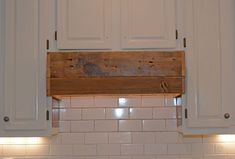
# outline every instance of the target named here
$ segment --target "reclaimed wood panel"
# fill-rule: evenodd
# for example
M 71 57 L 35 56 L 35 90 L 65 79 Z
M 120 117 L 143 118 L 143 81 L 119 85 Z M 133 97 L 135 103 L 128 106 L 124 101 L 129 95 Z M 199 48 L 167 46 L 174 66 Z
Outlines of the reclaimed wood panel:
M 66 52 L 48 53 L 47 80 L 47 92 L 49 96 L 56 95 L 65 95 L 88 94 L 145 94 L 168 93 L 177 93 L 181 94 L 184 93 L 184 81 L 185 71 L 184 52 L 181 51 L 177 52 L 148 52 L 143 52 L 70 52 Z

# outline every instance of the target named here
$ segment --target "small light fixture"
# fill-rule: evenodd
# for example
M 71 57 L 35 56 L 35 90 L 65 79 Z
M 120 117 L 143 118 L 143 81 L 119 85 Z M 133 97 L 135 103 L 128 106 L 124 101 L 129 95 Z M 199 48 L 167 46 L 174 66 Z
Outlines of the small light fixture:
M 32 145 L 41 144 L 42 142 L 42 138 L 38 137 L 11 137 L 7 138 L 4 137 L 0 138 L 0 145 Z
M 223 135 L 218 135 L 218 139 L 220 142 L 224 142 L 228 143 L 231 142 L 235 142 L 235 133 L 234 135 L 230 134 L 225 134 Z

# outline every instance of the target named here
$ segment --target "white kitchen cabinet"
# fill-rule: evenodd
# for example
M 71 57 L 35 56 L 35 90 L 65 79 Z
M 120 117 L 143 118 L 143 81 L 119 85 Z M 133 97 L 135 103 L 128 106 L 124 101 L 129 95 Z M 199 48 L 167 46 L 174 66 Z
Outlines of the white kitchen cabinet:
M 112 37 L 111 33 L 112 19 L 111 21 L 112 11 L 111 13 L 112 5 L 111 0 L 58 0 L 57 15 L 58 37 L 58 45 L 57 45 L 59 49 L 111 49 L 111 41 Z
M 52 127 L 51 120 L 48 116 L 51 112 L 51 99 L 46 97 L 46 53 L 47 21 L 45 17 L 47 16 L 47 0 L 1 0 L 1 28 L 1 59 L 3 59 L 1 64 L 3 68 L 1 72 L 1 96 L 2 100 L 0 110 L 0 136 L 42 136 L 49 135 Z
M 122 0 L 121 9 L 121 40 L 122 48 L 174 48 L 176 45 L 175 30 L 176 32 L 176 21 L 175 23 L 176 15 L 176 7 L 175 0 Z
M 235 70 L 234 72 L 235 64 L 235 17 L 234 19 L 235 11 L 235 2 L 232 0 L 185 0 L 186 40 L 187 44 L 186 48 L 187 84 L 185 108 L 186 110 L 186 116 L 183 124 L 184 128 L 183 133 L 200 133 L 204 134 L 209 133 L 231 133 L 231 129 L 235 122 L 234 100 L 235 98 Z M 226 113 L 230 116 L 226 118 Z
M 57 49 L 114 49 L 118 50 L 125 49 L 139 49 L 143 48 L 154 49 L 171 49 L 176 47 L 176 4 L 175 0 L 57 0 L 57 32 L 58 38 Z

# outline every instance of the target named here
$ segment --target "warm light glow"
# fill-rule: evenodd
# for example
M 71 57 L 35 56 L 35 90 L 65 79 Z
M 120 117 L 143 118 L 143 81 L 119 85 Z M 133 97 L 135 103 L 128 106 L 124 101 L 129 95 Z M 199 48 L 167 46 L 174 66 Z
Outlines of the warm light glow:
M 219 135 L 218 138 L 219 141 L 222 142 L 235 142 L 235 135 Z
M 0 138 L 0 145 L 9 144 L 10 142 L 10 138 Z
M 119 98 L 119 105 L 122 106 L 126 105 L 127 101 L 127 99 L 125 98 Z
M 33 145 L 42 143 L 42 138 L 36 137 L 14 137 L 10 138 L 0 138 L 0 145 L 28 145 L 26 144 L 30 145 Z
M 115 115 L 117 118 L 121 118 L 123 116 L 124 112 L 124 110 L 122 109 L 115 109 Z

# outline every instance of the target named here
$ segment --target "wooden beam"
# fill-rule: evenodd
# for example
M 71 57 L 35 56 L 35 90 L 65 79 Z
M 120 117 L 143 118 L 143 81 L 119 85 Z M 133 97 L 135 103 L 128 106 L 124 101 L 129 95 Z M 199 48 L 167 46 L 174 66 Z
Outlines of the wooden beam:
M 184 52 L 78 52 L 80 53 L 72 52 L 48 53 L 47 90 L 48 96 L 59 95 L 93 94 L 145 94 L 168 93 L 175 93 L 184 94 L 184 79 L 185 73 Z

